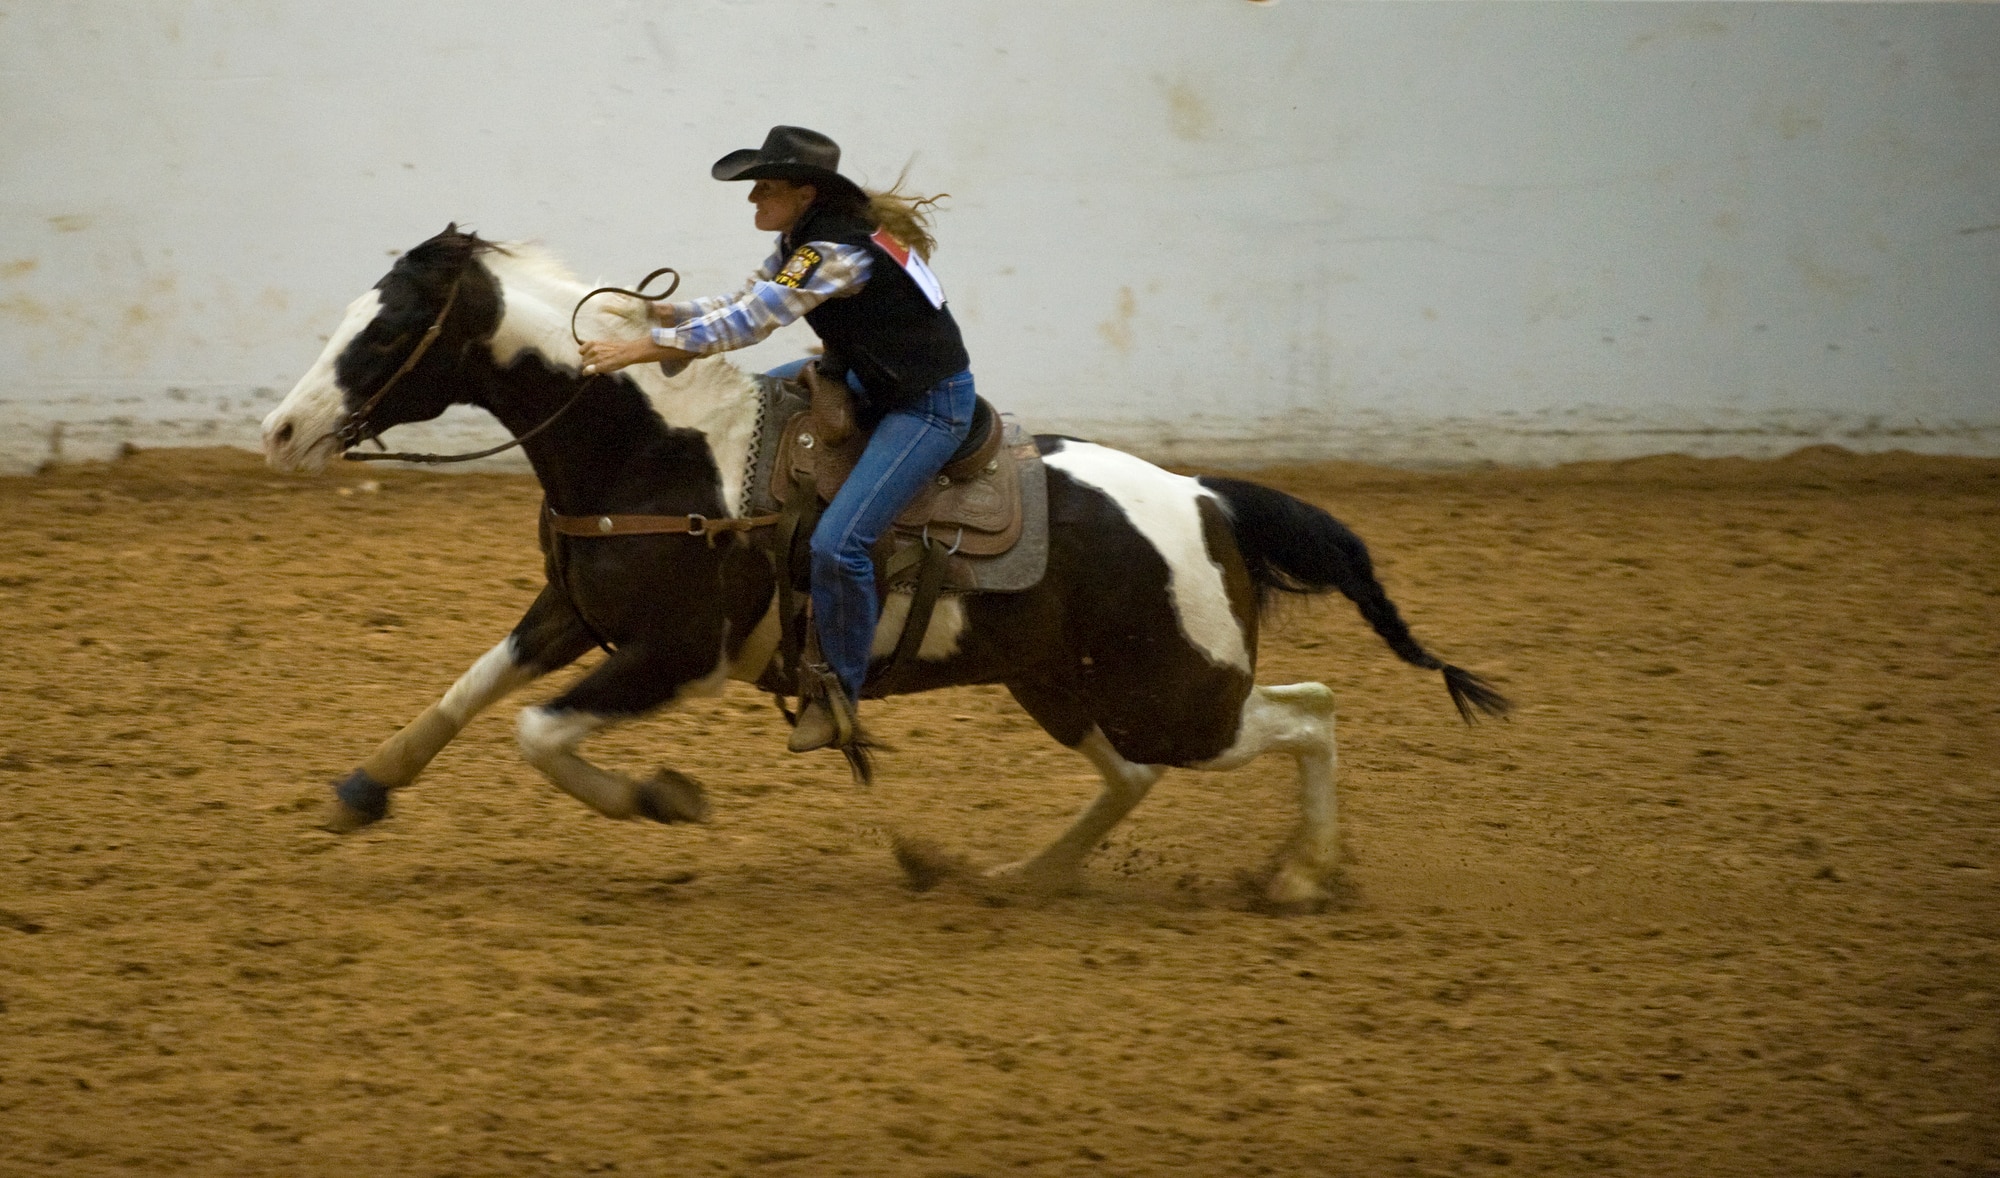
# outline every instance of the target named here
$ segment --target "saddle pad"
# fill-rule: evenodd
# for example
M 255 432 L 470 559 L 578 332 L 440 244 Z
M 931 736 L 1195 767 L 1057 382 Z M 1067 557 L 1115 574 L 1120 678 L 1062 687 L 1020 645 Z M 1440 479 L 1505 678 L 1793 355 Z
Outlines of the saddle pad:
M 1013 456 L 1020 496 L 1020 532 L 1018 540 L 1006 551 L 992 556 L 970 556 L 962 552 L 950 559 L 944 586 L 947 592 L 1018 592 L 1033 588 L 1041 582 L 1047 567 L 1049 547 L 1047 473 L 1035 442 L 1017 422 L 1005 422 L 1002 451 Z M 899 530 L 894 533 L 898 548 L 919 542 L 915 535 Z M 915 569 L 891 582 L 891 588 L 907 588 L 916 578 Z
M 783 435 L 782 426 L 798 413 L 808 408 L 809 403 L 802 385 L 760 373 L 754 378 L 760 393 L 760 408 L 744 491 L 745 511 L 749 514 L 767 514 L 778 511 L 782 505 L 774 490 L 779 481 L 775 476 Z

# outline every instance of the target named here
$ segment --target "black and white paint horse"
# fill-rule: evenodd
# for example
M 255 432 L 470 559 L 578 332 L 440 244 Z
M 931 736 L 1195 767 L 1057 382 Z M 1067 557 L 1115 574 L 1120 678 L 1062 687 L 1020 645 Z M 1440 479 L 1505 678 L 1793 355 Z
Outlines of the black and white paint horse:
M 1063 883 L 1170 766 L 1228 770 L 1270 751 L 1295 758 L 1304 817 L 1268 886 L 1271 900 L 1292 905 L 1320 899 L 1337 862 L 1333 696 L 1323 684 L 1255 685 L 1259 610 L 1276 592 L 1343 592 L 1403 660 L 1439 672 L 1462 715 L 1505 713 L 1506 700 L 1475 676 L 1433 658 L 1411 635 L 1375 578 L 1363 542 L 1319 508 L 1247 481 L 1177 476 L 1126 453 L 1067 437 L 1036 438 L 1049 470 L 1050 548 L 1046 578 L 1029 592 L 945 598 L 935 613 L 902 690 L 999 682 L 1054 739 L 1084 755 L 1103 775 L 1103 792 L 1047 848 L 1007 869 L 1044 883 Z M 700 788 L 669 770 L 642 781 L 596 767 L 577 753 L 592 732 L 761 675 L 778 641 L 773 570 L 751 544 L 643 534 L 574 541 L 519 624 L 422 714 L 380 746 L 336 791 L 332 825 L 350 830 L 386 815 L 388 791 L 408 786 L 475 714 L 528 682 L 571 663 L 605 641 L 613 652 L 560 696 L 520 711 L 517 740 L 527 762 L 603 816 L 668 821 L 702 816 Z M 354 301 L 317 361 L 263 424 L 267 461 L 278 470 L 317 470 L 364 434 L 436 416 L 457 402 L 483 407 L 518 437 L 547 421 L 584 383 L 569 317 L 587 288 L 543 249 L 489 243 L 451 228 L 404 254 L 377 286 Z M 668 379 L 653 365 L 595 378 L 570 410 L 523 445 L 552 509 L 560 514 L 741 514 L 759 396 L 754 380 L 724 361 L 709 358 Z M 645 330 L 636 302 L 598 299 L 583 313 L 586 337 Z M 895 593 L 885 602 L 878 657 L 891 651 L 909 600 Z M 413 367 L 408 361 L 432 324 L 435 340 Z M 369 403 L 400 372 L 390 395 Z

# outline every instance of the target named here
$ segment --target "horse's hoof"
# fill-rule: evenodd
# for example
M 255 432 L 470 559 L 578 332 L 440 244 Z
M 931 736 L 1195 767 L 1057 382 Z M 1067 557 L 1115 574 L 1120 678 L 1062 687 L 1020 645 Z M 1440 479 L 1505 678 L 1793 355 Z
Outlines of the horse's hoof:
M 1058 868 L 1039 865 L 1031 859 L 993 867 L 982 873 L 982 880 L 1001 889 L 1043 896 L 1072 895 L 1085 891 L 1084 876 L 1081 867 Z
M 323 818 L 318 824 L 318 829 L 337 834 L 347 834 L 371 825 L 377 820 L 351 808 L 335 798 L 325 809 Z
M 379 821 L 387 816 L 389 789 L 358 768 L 345 779 L 334 784 L 334 796 L 320 827 L 337 834 L 346 834 Z
M 1269 911 L 1280 914 L 1309 914 L 1324 910 L 1333 899 L 1333 893 L 1325 884 L 1319 872 L 1296 864 L 1286 864 L 1275 873 L 1263 890 L 1263 906 Z
M 930 892 L 946 880 L 968 874 L 968 865 L 963 856 L 949 852 L 932 840 L 896 835 L 892 841 L 892 853 L 905 874 L 911 890 L 918 892 Z
M 662 823 L 707 821 L 710 811 L 703 787 L 693 779 L 672 769 L 661 767 L 651 778 L 636 784 L 636 814 Z

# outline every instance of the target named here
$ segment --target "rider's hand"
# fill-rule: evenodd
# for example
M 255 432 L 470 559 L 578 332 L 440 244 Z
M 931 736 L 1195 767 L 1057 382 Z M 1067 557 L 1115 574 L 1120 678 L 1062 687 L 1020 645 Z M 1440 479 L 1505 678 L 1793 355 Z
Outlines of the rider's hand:
M 677 349 L 656 345 L 649 339 L 632 340 L 596 340 L 584 342 L 581 351 L 584 375 L 607 374 L 635 364 L 659 361 L 671 361 L 683 363 L 694 358 L 693 354 Z

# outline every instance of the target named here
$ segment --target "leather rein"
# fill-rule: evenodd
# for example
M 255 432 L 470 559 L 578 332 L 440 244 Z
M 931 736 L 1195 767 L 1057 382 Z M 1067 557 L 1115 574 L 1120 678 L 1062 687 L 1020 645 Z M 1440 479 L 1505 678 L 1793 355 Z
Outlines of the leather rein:
M 440 335 L 456 299 L 463 277 L 463 270 L 453 282 L 444 305 L 411 354 L 391 377 L 358 409 L 349 415 L 334 435 L 343 447 L 342 459 L 349 462 L 396 461 L 430 465 L 464 462 L 492 456 L 520 446 L 546 430 L 573 407 L 599 373 L 587 373 L 563 406 L 530 430 L 504 443 L 479 451 L 448 455 L 392 452 L 373 453 L 357 452 L 350 449 L 364 440 L 373 440 L 380 447 L 379 434 L 369 423 L 369 416 L 406 373 L 412 371 Z M 583 342 L 576 326 L 582 306 L 598 295 L 613 292 L 651 303 L 670 297 L 680 284 L 680 274 L 669 266 L 649 273 L 634 291 L 616 287 L 600 287 L 585 294 L 572 309 L 571 336 L 580 348 Z M 656 294 L 644 294 L 645 288 L 663 273 L 674 276 L 667 289 Z
M 488 457 L 522 445 L 550 427 L 573 407 L 600 373 L 587 373 L 567 401 L 544 421 L 508 442 L 478 451 L 451 455 L 395 452 L 365 453 L 348 449 L 364 440 L 379 441 L 379 432 L 372 428 L 368 417 L 404 376 L 414 369 L 440 335 L 455 303 L 463 278 L 462 270 L 449 290 L 443 307 L 407 359 L 363 405 L 348 416 L 336 432 L 346 461 L 398 461 L 431 465 L 462 462 Z M 703 537 L 712 547 L 717 536 L 774 526 L 780 518 L 777 514 L 739 518 L 710 518 L 696 513 L 684 516 L 627 515 L 563 516 L 544 505 L 550 530 L 563 535 L 596 537 L 656 534 L 680 534 Z M 635 288 L 601 287 L 586 293 L 573 307 L 570 327 L 573 340 L 581 349 L 583 343 L 576 324 L 581 310 L 591 299 L 605 293 L 620 294 L 651 304 L 670 297 L 679 286 L 680 274 L 669 266 L 650 272 Z M 663 274 L 673 278 L 664 291 L 648 295 L 646 288 Z

